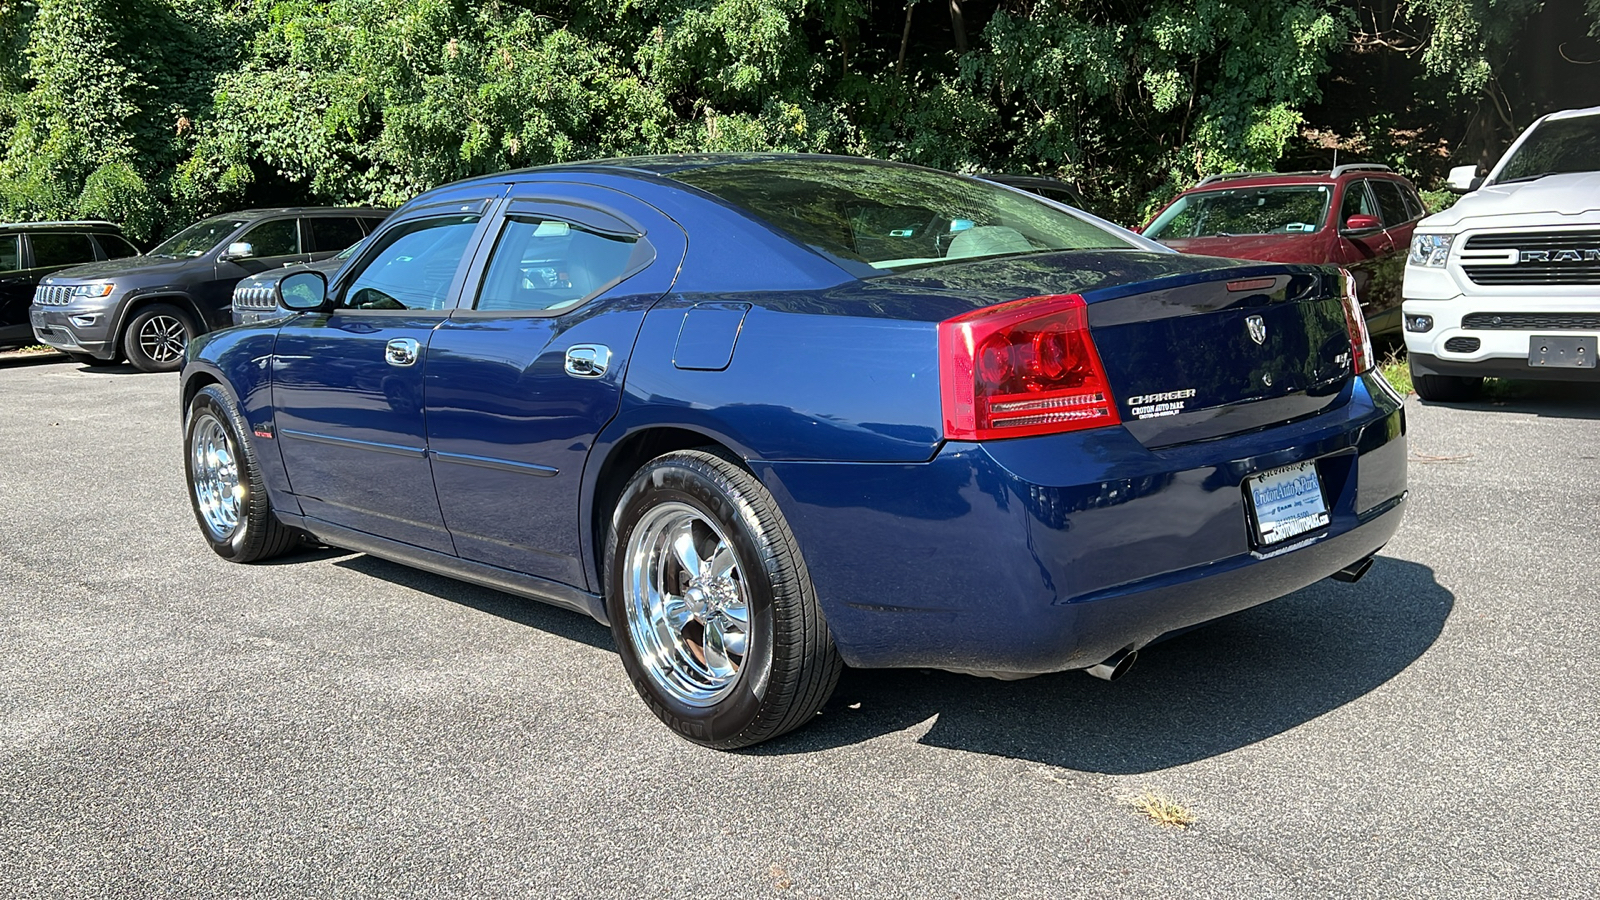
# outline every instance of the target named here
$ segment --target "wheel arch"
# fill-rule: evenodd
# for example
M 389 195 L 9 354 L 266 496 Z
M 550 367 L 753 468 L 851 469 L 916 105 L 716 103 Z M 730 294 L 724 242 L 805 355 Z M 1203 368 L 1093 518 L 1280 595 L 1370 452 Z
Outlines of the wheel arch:
M 631 477 L 651 460 L 670 452 L 693 449 L 718 450 L 722 456 L 753 473 L 744 456 L 736 451 L 729 442 L 715 435 L 679 425 L 655 425 L 640 428 L 619 437 L 604 448 L 603 456 L 597 461 L 592 458 L 587 468 L 594 472 L 585 487 L 586 502 L 582 505 L 585 520 L 580 522 L 583 556 L 593 593 L 604 596 L 606 588 L 604 581 L 606 539 L 613 509 Z
M 156 292 L 135 296 L 122 304 L 114 327 L 110 332 L 109 340 L 114 341 L 119 353 L 124 342 L 127 323 L 143 309 L 153 305 L 164 303 L 176 306 L 188 313 L 194 320 L 197 335 L 206 333 L 209 329 L 207 320 L 196 302 L 187 293 L 177 292 Z

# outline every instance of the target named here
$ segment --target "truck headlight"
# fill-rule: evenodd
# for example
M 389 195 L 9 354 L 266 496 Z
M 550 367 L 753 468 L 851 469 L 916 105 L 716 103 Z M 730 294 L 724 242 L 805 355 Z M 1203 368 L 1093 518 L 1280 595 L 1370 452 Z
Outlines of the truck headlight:
M 1446 264 L 1454 235 L 1431 234 L 1415 233 L 1413 239 L 1408 257 L 1408 263 L 1415 266 L 1443 268 Z

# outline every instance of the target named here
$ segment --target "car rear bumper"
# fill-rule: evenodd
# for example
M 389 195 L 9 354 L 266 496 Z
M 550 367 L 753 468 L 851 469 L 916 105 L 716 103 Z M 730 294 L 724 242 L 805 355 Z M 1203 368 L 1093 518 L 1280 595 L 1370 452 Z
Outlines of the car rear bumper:
M 1377 552 L 1398 528 L 1406 497 L 1405 415 L 1398 399 L 1368 376 L 1351 386 L 1349 401 L 1310 419 L 1250 434 L 1157 450 L 1143 448 L 1123 427 L 981 444 L 949 444 L 925 464 L 771 463 L 756 469 L 782 505 L 800 545 L 839 650 L 852 666 L 919 667 L 1034 673 L 1088 667 L 1120 650 L 1296 591 Z M 1269 548 L 1255 547 L 1242 483 L 1254 473 L 1315 459 L 1330 511 L 1327 527 Z

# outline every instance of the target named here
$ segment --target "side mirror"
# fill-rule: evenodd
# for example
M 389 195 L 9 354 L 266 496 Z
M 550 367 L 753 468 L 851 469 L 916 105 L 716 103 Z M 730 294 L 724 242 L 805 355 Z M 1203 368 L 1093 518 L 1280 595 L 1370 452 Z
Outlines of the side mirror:
M 277 302 L 280 308 L 295 312 L 307 312 L 319 310 L 327 303 L 327 279 L 322 273 L 314 271 L 306 271 L 289 275 L 279 281 L 276 288 Z
M 1349 217 L 1341 230 L 1341 234 L 1351 234 L 1374 231 L 1382 227 L 1381 222 L 1378 217 L 1364 214 L 1356 214 Z
M 1484 179 L 1477 176 L 1477 167 L 1473 165 L 1454 167 L 1450 169 L 1447 180 L 1447 189 L 1453 192 L 1463 194 L 1471 192 L 1479 188 Z
M 223 260 L 246 259 L 255 256 L 252 243 L 240 241 L 229 244 L 221 258 Z

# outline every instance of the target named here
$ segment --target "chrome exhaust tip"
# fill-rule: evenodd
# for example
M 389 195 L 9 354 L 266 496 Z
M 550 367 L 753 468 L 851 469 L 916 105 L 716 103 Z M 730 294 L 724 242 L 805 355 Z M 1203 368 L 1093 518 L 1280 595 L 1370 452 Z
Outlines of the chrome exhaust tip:
M 1106 681 L 1115 681 L 1127 673 L 1137 660 L 1138 651 L 1133 649 L 1125 649 L 1120 651 L 1098 664 L 1090 667 L 1085 670 L 1088 674 Z
M 1354 583 L 1360 580 L 1372 566 L 1376 555 L 1369 556 L 1334 573 L 1330 577 L 1337 581 L 1347 583 Z

